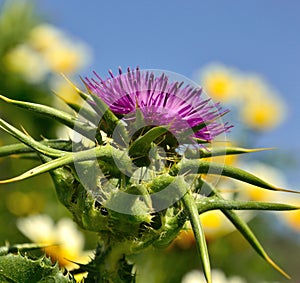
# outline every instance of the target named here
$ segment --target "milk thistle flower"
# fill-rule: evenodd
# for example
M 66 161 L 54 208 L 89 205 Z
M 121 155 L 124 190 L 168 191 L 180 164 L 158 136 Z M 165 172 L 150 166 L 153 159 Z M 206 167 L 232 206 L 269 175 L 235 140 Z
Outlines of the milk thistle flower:
M 170 82 L 168 77 L 164 73 L 158 76 L 153 73 L 148 71 L 144 72 L 137 67 L 135 70 L 127 69 L 127 73 L 123 74 L 122 69 L 119 67 L 119 75 L 115 77 L 111 70 L 109 71 L 111 78 L 104 80 L 95 72 L 96 79 L 85 78 L 85 82 L 90 91 L 100 97 L 110 108 L 113 113 L 126 116 L 125 120 L 130 120 L 139 108 L 147 125 L 170 125 L 169 131 L 177 133 L 184 132 L 190 128 L 194 129 L 194 136 L 199 139 L 208 142 L 212 141 L 215 137 L 224 132 L 228 132 L 231 127 L 228 123 L 222 124 L 215 120 L 226 113 L 218 103 L 214 103 L 209 99 L 204 99 L 202 88 L 197 88 L 190 85 L 183 87 L 183 82 Z
M 293 210 L 298 208 L 286 204 L 244 201 L 223 198 L 215 184 L 209 181 L 207 176 L 225 176 L 269 190 L 291 192 L 268 183 L 252 174 L 228 164 L 211 161 L 210 157 L 250 153 L 264 149 L 245 149 L 231 146 L 215 148 L 211 143 L 220 135 L 229 131 L 230 125 L 222 123 L 219 118 L 227 112 L 218 103 L 214 103 L 208 98 L 204 98 L 202 90 L 189 84 L 183 87 L 183 83 L 170 81 L 166 73 L 157 76 L 151 71 L 142 71 L 138 67 L 134 70 L 128 69 L 126 75 L 119 69 L 119 75 L 115 76 L 110 72 L 111 78 L 103 80 L 95 73 L 96 78 L 84 80 L 89 94 L 73 86 L 79 96 L 87 102 L 80 105 L 65 100 L 65 103 L 75 111 L 75 115 L 44 105 L 14 100 L 0 95 L 0 99 L 16 106 L 27 109 L 57 121 L 70 128 L 83 139 L 79 140 L 45 139 L 37 141 L 0 118 L 0 129 L 17 138 L 19 143 L 0 148 L 0 156 L 30 153 L 43 163 L 16 177 L 0 181 L 0 185 L 23 180 L 46 172 L 50 172 L 59 199 L 72 214 L 75 222 L 83 229 L 99 233 L 100 237 L 95 256 L 89 264 L 80 266 L 80 272 L 88 272 L 87 282 L 129 283 L 134 281 L 134 273 L 129 256 L 143 251 L 149 247 L 162 248 L 168 247 L 189 220 L 195 237 L 197 250 L 201 258 L 204 275 L 208 283 L 212 283 L 209 255 L 204 232 L 199 215 L 211 210 L 219 210 L 228 218 L 259 254 L 263 258 L 284 275 L 289 276 L 270 259 L 246 222 L 233 210 Z M 205 146 L 191 146 L 181 155 L 177 150 L 180 145 L 205 143 Z

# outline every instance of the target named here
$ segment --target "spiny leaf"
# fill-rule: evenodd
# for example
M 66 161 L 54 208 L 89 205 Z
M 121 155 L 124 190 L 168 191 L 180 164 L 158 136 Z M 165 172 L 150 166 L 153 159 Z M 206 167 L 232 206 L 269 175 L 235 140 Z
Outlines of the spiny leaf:
M 95 95 L 90 92 L 88 94 L 79 89 L 76 85 L 71 82 L 66 76 L 62 74 L 65 79 L 74 89 L 78 93 L 82 99 L 86 101 L 88 105 L 93 109 L 95 113 L 91 112 L 87 107 L 69 103 L 70 102 L 64 102 L 70 107 L 76 111 L 79 115 L 85 118 L 89 121 L 97 125 L 97 130 L 95 134 L 95 138 L 99 144 L 102 144 L 102 136 L 99 130 L 103 130 L 107 133 L 111 135 L 114 130 L 116 125 L 120 126 L 116 130 L 115 134 L 121 144 L 124 144 L 124 140 L 127 140 L 127 132 L 124 126 L 110 110 L 107 105 L 103 101 L 103 107 L 102 111 L 98 106 L 94 99 Z M 114 125 L 106 121 L 107 115 L 115 122 Z M 82 81 L 87 88 L 88 89 L 86 82 L 81 78 Z M 102 112 L 103 108 L 106 111 Z M 107 114 L 107 111 L 110 112 L 110 114 Z
M 23 282 L 21 283 L 44 282 L 71 283 L 75 283 L 75 280 L 71 278 L 67 273 L 66 277 L 61 270 L 60 271 L 58 265 L 53 265 L 49 258 L 44 257 L 36 260 L 31 259 L 27 256 L 24 256 L 20 254 L 15 255 L 13 254 L 8 254 L 6 255 L 0 256 L 0 281 L 4 283 L 7 282 L 12 283 L 16 283 Z
M 115 135 L 118 140 L 120 144 L 125 144 L 128 139 L 128 134 L 125 127 L 102 100 L 91 92 L 88 94 L 79 89 L 76 85 L 71 82 L 63 73 L 62 76 L 80 96 L 84 100 L 88 103 L 88 104 L 96 113 L 91 112 L 87 107 L 65 102 L 70 107 L 76 111 L 79 115 L 85 118 L 89 121 L 97 125 L 97 130 L 94 136 L 98 142 L 98 143 L 102 144 L 102 137 L 99 129 L 103 130 L 107 133 L 111 135 L 115 131 Z M 81 78 L 82 81 L 88 90 L 88 86 L 85 81 Z
M 290 279 L 290 276 L 277 265 L 268 255 L 250 228 L 245 222 L 238 214 L 231 210 L 225 209 L 220 209 L 224 215 L 228 218 L 237 229 L 245 238 L 258 254 L 269 263 L 273 267 L 287 278 Z M 203 185 L 207 186 L 210 191 L 219 198 L 222 199 L 222 196 L 208 183 L 204 180 L 201 180 L 201 184 L 203 187 Z
M 62 73 L 61 74 L 62 76 L 70 85 L 80 96 L 82 99 L 86 100 L 90 100 L 91 98 L 89 94 L 87 94 L 78 88 L 72 81 L 67 78 L 67 76 Z M 83 82 L 84 84 L 84 80 L 82 80 Z
M 0 118 L 0 128 L 16 138 L 30 147 L 43 154 L 48 156 L 57 157 L 62 155 L 63 151 L 51 148 L 41 143 L 36 141 L 32 138 L 11 125 Z
M 142 128 L 145 124 L 144 117 L 142 112 L 138 106 L 136 108 L 135 115 L 135 119 L 134 126 L 136 131 L 137 131 Z
M 199 214 L 203 213 L 210 210 L 220 209 L 233 210 L 260 210 L 283 211 L 296 210 L 300 208 L 298 207 L 287 204 L 267 202 L 246 201 L 232 200 L 225 199 L 216 196 L 208 197 L 197 199 L 196 202 L 198 209 Z
M 215 163 L 213 162 L 203 161 L 199 159 L 197 160 L 184 159 L 174 166 L 173 167 L 170 173 L 173 175 L 176 174 L 184 174 L 188 173 L 197 174 L 208 174 L 224 176 L 232 178 L 241 181 L 266 189 L 276 191 L 280 191 L 294 193 L 300 193 L 299 191 L 290 190 L 277 187 L 248 172 L 238 168 L 224 164 Z
M 109 134 L 114 134 L 120 143 L 126 144 L 129 140 L 128 133 L 124 125 L 116 116 L 110 109 L 108 105 L 98 96 L 91 92 L 88 86 L 82 77 L 81 79 L 83 83 L 89 91 L 89 94 L 87 94 L 74 85 L 72 82 L 63 75 L 64 77 L 81 97 L 86 100 L 93 109 L 97 112 L 99 116 L 99 121 L 101 117 L 105 121 L 105 125 L 98 123 L 103 127 L 105 127 L 105 131 Z
M 148 155 L 151 148 L 152 143 L 159 137 L 167 132 L 169 130 L 165 127 L 160 126 L 152 128 L 143 135 L 136 139 L 130 146 L 129 151 L 129 155 L 133 158 L 142 158 Z
M 16 143 L 18 144 L 13 144 L 0 147 L 0 157 L 1 157 L 18 154 L 29 153 L 35 152 L 37 151 L 27 145 L 22 143 Z M 72 143 L 71 141 L 63 140 L 43 140 L 39 142 L 48 147 L 58 150 L 64 150 L 69 151 L 72 147 Z
M 66 153 L 65 155 L 60 157 L 38 166 L 16 177 L 9 179 L 0 181 L 0 184 L 10 183 L 19 181 L 27 179 L 50 171 L 58 168 L 64 166 L 77 162 L 89 160 L 94 160 L 99 159 L 103 162 L 108 161 L 112 165 L 115 159 L 117 161 L 118 167 L 115 169 L 119 170 L 119 169 L 123 172 L 130 172 L 132 167 L 130 158 L 125 154 L 108 145 L 104 146 L 100 146 L 90 149 L 78 152 Z
M 211 149 L 209 148 L 201 148 L 200 151 L 200 157 L 203 158 L 213 157 L 217 156 L 234 155 L 241 154 L 258 152 L 268 150 L 272 150 L 275 148 L 263 148 L 249 149 L 237 147 L 229 147 L 225 146 L 223 147 L 217 148 L 215 147 Z
M 246 239 L 259 255 L 260 255 L 272 266 L 287 278 L 290 279 L 290 276 L 277 265 L 268 255 L 263 248 L 254 234 L 251 230 L 249 226 L 235 213 L 229 210 L 222 209 L 223 214 L 228 218 L 239 231 Z
M 106 130 L 109 134 L 111 134 L 117 129 L 119 137 L 117 137 L 122 139 L 125 143 L 128 142 L 128 134 L 124 124 L 122 123 L 110 109 L 109 107 L 101 98 L 90 91 L 90 96 L 89 96 L 94 102 L 96 107 L 94 108 L 99 115 L 99 116 L 103 118 L 106 123 L 108 127 Z M 83 79 L 82 80 L 82 81 L 88 89 L 89 89 L 87 85 Z
M 144 200 L 145 203 L 149 209 L 152 209 L 152 201 L 149 193 L 146 187 L 142 184 L 136 184 L 136 185 L 129 187 L 125 192 L 130 194 L 134 194 L 141 195 Z
M 52 107 L 40 104 L 22 101 L 13 100 L 4 96 L 0 95 L 0 99 L 6 102 L 25 109 L 32 111 L 55 120 L 75 130 L 74 128 L 76 125 L 76 131 L 85 136 L 92 139 L 95 135 L 97 128 L 93 127 L 86 122 L 79 121 L 78 118 L 60 110 L 58 110 Z
M 15 154 L 19 154 L 35 152 L 35 150 L 25 144 L 21 143 L 17 143 L 19 144 L 14 144 L 3 146 L 0 147 L 0 157 L 3 157 Z
M 207 283 L 211 283 L 211 271 L 210 264 L 209 255 L 205 238 L 205 236 L 200 220 L 198 212 L 197 207 L 193 198 L 190 193 L 190 191 L 189 191 L 183 196 L 182 201 L 184 205 L 190 220 L 195 238 L 198 251 L 201 257 L 203 268 L 204 273 Z
M 80 105 L 76 103 L 68 101 L 63 97 L 63 95 L 56 93 L 55 93 L 59 98 L 73 110 L 78 114 L 86 119 L 90 122 L 96 125 L 99 123 L 99 118 L 96 113 L 91 110 L 93 109 L 89 109 L 85 106 L 87 105 Z
M 71 154 L 67 154 L 69 155 L 66 155 L 48 162 L 38 166 L 16 177 L 10 179 L 2 180 L 1 179 L 0 184 L 4 184 L 9 183 L 16 182 L 27 179 L 52 170 L 69 164 L 73 162 L 73 158 Z

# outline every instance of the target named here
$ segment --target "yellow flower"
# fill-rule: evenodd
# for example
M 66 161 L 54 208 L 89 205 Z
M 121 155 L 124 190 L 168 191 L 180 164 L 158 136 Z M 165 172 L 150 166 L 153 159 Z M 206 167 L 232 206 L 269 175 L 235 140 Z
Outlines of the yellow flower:
M 43 51 L 48 49 L 55 45 L 60 41 L 63 40 L 64 36 L 62 32 L 54 26 L 53 26 L 49 24 L 42 24 L 33 28 L 30 33 L 28 41 L 30 45 L 32 45 L 36 50 Z
M 26 44 L 21 44 L 11 50 L 4 56 L 3 60 L 6 67 L 9 71 L 14 72 L 19 74 L 27 81 L 31 83 L 39 83 L 44 80 L 46 75 L 48 71 L 48 67 L 43 57 L 37 52 L 28 45 Z
M 46 24 L 42 24 L 34 28 L 31 32 L 28 40 L 32 47 L 39 51 L 46 61 L 50 69 L 54 72 L 58 72 L 69 73 L 73 72 L 82 67 L 88 63 L 90 54 L 91 52 L 88 47 L 84 44 L 80 42 L 71 40 L 65 33 L 55 27 L 51 25 Z
M 283 219 L 286 224 L 293 229 L 298 232 L 300 232 L 300 211 L 298 210 L 296 211 L 291 211 L 283 213 L 282 214 L 280 217 Z M 299 204 L 298 205 L 299 207 Z
M 284 118 L 285 110 L 285 105 L 279 97 L 274 90 L 273 90 L 260 78 L 256 76 L 250 76 L 243 79 L 241 90 L 241 94 L 243 97 L 243 104 L 240 108 L 240 115 L 241 119 L 245 125 L 253 129 L 260 131 L 272 129 L 278 125 Z
M 234 99 L 238 96 L 239 86 L 239 77 L 237 73 L 233 70 L 220 64 L 212 64 L 205 68 L 202 72 L 201 79 L 201 83 L 205 91 L 210 96 L 217 101 L 226 102 L 232 101 Z
M 285 212 L 278 214 L 278 216 L 284 223 L 295 231 L 299 233 L 300 233 L 300 210 L 296 210 L 292 211 Z M 281 202 L 296 206 L 296 207 L 300 207 L 300 197 L 298 196 L 292 198 L 289 196 L 290 197 L 285 197 Z
M 68 218 L 64 218 L 60 220 L 55 224 L 53 220 L 48 215 L 37 215 L 19 219 L 18 218 L 17 225 L 21 232 L 32 241 L 39 244 L 50 245 L 45 248 L 45 252 L 53 261 L 58 262 L 60 266 L 64 267 L 69 270 L 71 270 L 79 266 L 70 261 L 78 262 L 83 264 L 89 262 L 92 256 L 92 253 L 83 251 L 84 243 L 84 236 L 77 228 L 74 222 Z
M 249 128 L 259 131 L 271 129 L 275 127 L 284 119 L 285 109 L 285 105 L 277 94 L 260 76 L 256 75 L 239 72 L 220 64 L 211 64 L 202 71 L 201 78 L 201 82 L 207 94 L 216 100 L 233 104 L 239 103 L 238 109 L 239 109 L 241 121 Z
M 265 93 L 269 92 L 269 87 L 265 81 L 263 80 L 261 76 L 254 74 L 248 74 L 250 75 L 245 74 L 244 76 L 240 78 L 241 90 L 241 94 L 246 101 L 253 99 L 255 100 L 257 95 L 262 95 L 262 97 Z
M 54 72 L 71 73 L 82 67 L 86 63 L 87 57 L 85 53 L 86 51 L 83 46 L 82 46 L 72 43 L 60 41 L 61 42 L 56 42 L 56 44 L 50 48 L 44 51 L 44 55 L 47 62 L 50 68 Z

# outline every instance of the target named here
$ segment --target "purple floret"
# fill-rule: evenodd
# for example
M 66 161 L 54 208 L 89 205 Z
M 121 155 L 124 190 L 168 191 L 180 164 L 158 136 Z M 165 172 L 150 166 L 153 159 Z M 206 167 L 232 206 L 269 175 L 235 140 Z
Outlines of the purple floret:
M 222 110 L 221 106 L 217 103 L 213 103 L 210 99 L 203 98 L 202 89 L 193 87 L 189 85 L 183 87 L 183 83 L 175 82 L 169 82 L 168 77 L 164 74 L 156 77 L 153 72 L 145 71 L 141 71 L 138 67 L 134 70 L 128 69 L 124 75 L 122 71 L 119 67 L 119 75 L 115 76 L 109 71 L 111 78 L 104 80 L 94 71 L 96 78 L 86 78 L 85 82 L 90 91 L 100 97 L 110 108 L 113 113 L 120 115 L 125 115 L 124 119 L 132 119 L 135 115 L 137 108 L 142 112 L 146 125 L 160 125 L 169 126 L 170 132 L 181 133 L 193 129 L 193 136 L 202 140 L 209 142 L 222 133 L 226 132 L 232 127 L 226 123 L 222 124 L 217 121 L 219 117 L 225 114 L 228 110 Z

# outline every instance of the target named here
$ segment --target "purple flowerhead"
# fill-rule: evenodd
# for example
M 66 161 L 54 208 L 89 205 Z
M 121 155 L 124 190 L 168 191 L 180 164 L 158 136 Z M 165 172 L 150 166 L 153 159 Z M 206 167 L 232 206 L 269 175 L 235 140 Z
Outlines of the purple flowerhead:
M 206 142 L 211 142 L 214 138 L 220 134 L 228 131 L 232 126 L 220 123 L 217 119 L 228 111 L 222 109 L 219 103 L 213 103 L 210 98 L 203 97 L 202 89 L 188 85 L 184 86 L 182 82 L 170 82 L 168 76 L 164 74 L 157 76 L 152 72 L 148 71 L 143 71 L 138 68 L 132 70 L 128 68 L 125 74 L 119 67 L 119 75 L 116 76 L 109 70 L 110 78 L 104 80 L 94 71 L 95 78 L 87 78 L 84 80 L 89 91 L 100 97 L 110 108 L 112 112 L 119 116 L 123 116 L 125 120 L 129 121 L 133 120 L 138 108 L 142 115 L 146 125 L 159 126 L 168 126 L 170 132 L 177 134 L 183 133 L 190 130 L 192 136 Z

